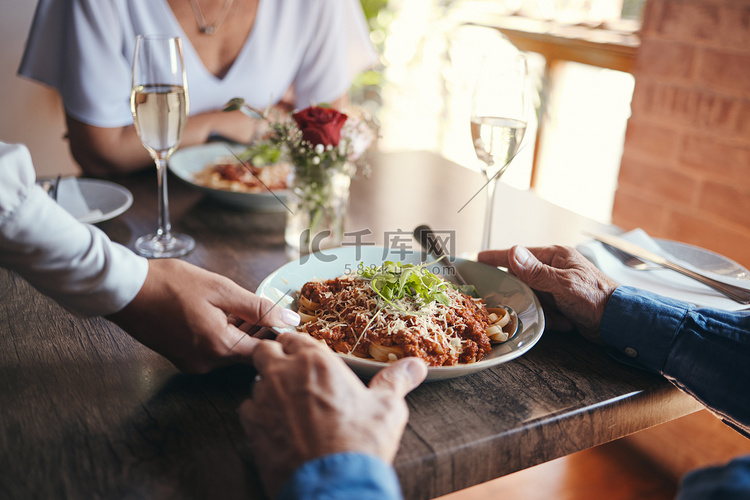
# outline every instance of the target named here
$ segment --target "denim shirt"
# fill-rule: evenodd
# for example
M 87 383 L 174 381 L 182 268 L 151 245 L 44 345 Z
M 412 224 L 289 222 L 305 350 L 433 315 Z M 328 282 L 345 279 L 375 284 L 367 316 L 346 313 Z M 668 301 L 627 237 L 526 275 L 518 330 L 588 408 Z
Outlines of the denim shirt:
M 627 358 L 647 369 L 660 373 L 682 390 L 696 398 L 726 423 L 746 436 L 750 436 L 750 310 L 732 312 L 715 309 L 699 309 L 694 306 L 637 289 L 623 286 L 617 288 L 605 309 L 601 324 L 601 335 L 605 343 Z M 683 479 L 676 500 L 697 500 L 716 499 L 729 500 L 750 498 L 750 456 L 737 458 L 722 466 L 698 469 L 687 474 Z
M 747 434 L 750 424 L 750 311 L 731 312 L 712 309 L 703 309 L 634 288 L 621 286 L 617 288 L 607 305 L 601 323 L 601 335 L 606 344 L 635 364 L 661 374 L 681 389 L 695 397 L 737 430 Z M 397 476 L 392 467 L 375 457 L 353 453 L 340 453 L 313 460 L 300 467 L 285 485 L 279 498 L 284 500 L 297 499 L 401 499 Z M 723 466 L 700 469 L 685 475 L 676 500 L 735 499 L 750 499 L 750 456 L 738 458 Z

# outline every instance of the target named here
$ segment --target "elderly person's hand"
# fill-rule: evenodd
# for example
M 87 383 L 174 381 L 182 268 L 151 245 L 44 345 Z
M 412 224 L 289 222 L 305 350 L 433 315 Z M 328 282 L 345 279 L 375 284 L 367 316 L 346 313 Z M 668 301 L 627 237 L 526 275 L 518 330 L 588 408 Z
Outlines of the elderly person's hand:
M 478 258 L 480 262 L 506 268 L 535 291 L 543 304 L 548 325 L 552 328 L 562 331 L 571 330 L 574 326 L 584 337 L 601 344 L 599 329 L 601 318 L 608 300 L 617 287 L 617 283 L 605 275 L 589 261 L 573 248 L 558 246 L 543 247 L 526 249 L 520 246 L 515 246 L 508 250 L 493 250 L 481 252 Z
M 150 260 L 146 281 L 137 295 L 125 308 L 108 317 L 139 341 L 167 358 L 180 370 L 193 373 L 205 373 L 217 367 L 240 362 L 250 363 L 253 350 L 260 341 L 245 333 L 254 327 L 271 326 L 293 326 L 299 323 L 299 316 L 292 311 L 275 305 L 272 301 L 259 297 L 225 277 L 202 269 L 180 260 L 168 259 L 164 260 Z
M 265 340 L 253 351 L 253 361 L 260 377 L 253 388 L 253 397 L 242 405 L 240 411 L 242 423 L 249 437 L 261 478 L 268 493 L 274 497 L 296 468 L 311 459 L 338 452 L 355 452 L 374 455 L 389 463 L 394 459 L 408 418 L 408 409 L 403 397 L 423 381 L 427 373 L 426 363 L 416 357 L 404 358 L 382 370 L 371 380 L 368 388 L 328 347 L 306 335 L 294 333 L 282 333 L 273 341 Z

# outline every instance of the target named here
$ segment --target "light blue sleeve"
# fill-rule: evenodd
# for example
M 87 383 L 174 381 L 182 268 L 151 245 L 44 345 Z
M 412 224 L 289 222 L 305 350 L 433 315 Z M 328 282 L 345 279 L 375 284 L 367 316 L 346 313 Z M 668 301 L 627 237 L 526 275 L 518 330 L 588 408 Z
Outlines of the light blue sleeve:
M 284 485 L 278 498 L 284 500 L 391 500 L 402 499 L 398 477 L 391 466 L 375 456 L 356 453 L 336 453 L 307 462 L 297 469 L 294 474 Z
M 131 70 L 129 60 L 125 53 L 131 50 L 132 42 L 126 42 L 122 23 L 127 22 L 121 0 L 39 0 L 19 70 L 19 74 L 55 88 L 61 96 L 66 113 L 81 122 L 98 127 L 117 127 L 133 124 L 129 103 L 131 79 Z
M 315 104 L 330 102 L 346 94 L 355 76 L 373 66 L 377 61 L 377 55 L 369 39 L 369 32 L 361 5 L 357 0 L 306 0 L 310 18 L 305 21 L 314 26 L 294 82 L 297 108 L 302 108 Z

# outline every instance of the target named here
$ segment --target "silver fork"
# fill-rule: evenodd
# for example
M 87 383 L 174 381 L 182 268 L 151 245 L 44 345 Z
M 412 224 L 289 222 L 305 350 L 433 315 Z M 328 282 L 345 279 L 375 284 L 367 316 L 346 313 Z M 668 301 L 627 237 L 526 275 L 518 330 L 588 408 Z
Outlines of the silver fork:
M 601 243 L 607 251 L 608 251 L 622 263 L 626 266 L 636 270 L 647 270 L 664 269 L 663 267 L 658 265 L 647 262 L 635 256 L 629 254 L 617 248 L 605 243 Z
M 40 181 L 39 184 L 42 188 L 52 200 L 57 201 L 58 191 L 59 184 L 61 179 L 61 175 L 58 175 L 54 181 L 48 180 Z
M 420 225 L 414 229 L 413 234 L 415 238 L 425 250 L 428 253 L 441 260 L 441 264 L 446 267 L 455 278 L 457 282 L 465 287 L 469 286 L 473 289 L 472 296 L 480 297 L 478 291 L 464 279 L 457 269 L 450 260 L 448 255 L 430 227 L 426 225 Z M 509 334 L 508 340 L 512 339 L 519 331 L 523 331 L 523 325 L 516 311 L 508 305 L 500 305 L 499 307 L 506 309 L 510 315 L 513 326 L 513 332 Z
M 51 198 L 55 201 L 57 201 L 58 191 L 59 186 L 61 178 L 61 174 L 60 173 L 57 177 L 53 186 L 50 190 L 49 194 Z
M 696 272 L 690 270 L 664 259 L 660 256 L 654 254 L 654 258 L 661 259 L 662 265 L 657 267 L 670 269 L 692 278 L 720 292 L 730 298 L 742 304 L 750 304 L 750 289 L 727 284 Z M 607 250 L 626 265 L 636 268 L 645 269 L 640 263 L 649 264 L 641 259 L 630 255 L 626 252 L 609 245 L 600 240 Z M 660 261 L 653 261 L 655 263 Z

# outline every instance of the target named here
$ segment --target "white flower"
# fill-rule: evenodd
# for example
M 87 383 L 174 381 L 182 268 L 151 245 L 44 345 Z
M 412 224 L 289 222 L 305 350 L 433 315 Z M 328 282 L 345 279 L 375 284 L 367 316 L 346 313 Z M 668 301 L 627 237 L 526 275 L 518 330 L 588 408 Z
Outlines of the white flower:
M 357 161 L 370 147 L 374 143 L 377 136 L 377 131 L 375 126 L 366 120 L 359 119 L 351 119 L 346 122 L 342 131 L 342 135 L 346 134 L 350 139 L 349 144 L 349 155 L 348 159 L 351 161 Z
M 334 147 L 330 144 L 328 145 L 327 145 L 326 149 L 327 151 L 331 151 L 333 148 Z
M 316 156 L 312 158 L 312 161 L 313 165 L 318 165 L 320 162 L 320 158 L 317 156 Z
M 315 147 L 315 152 L 320 155 L 321 154 L 325 151 L 325 146 L 322 144 L 317 144 Z

